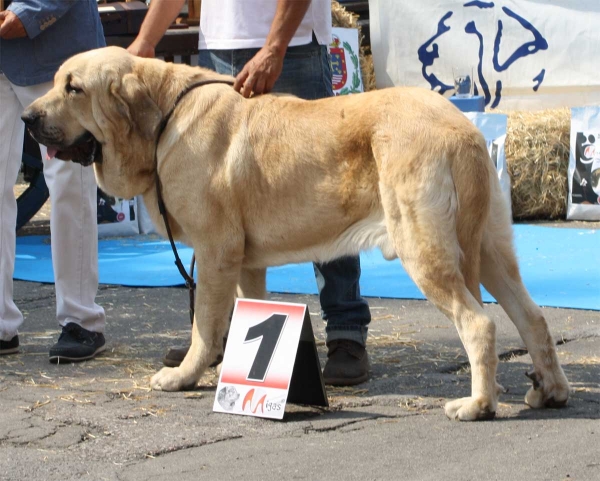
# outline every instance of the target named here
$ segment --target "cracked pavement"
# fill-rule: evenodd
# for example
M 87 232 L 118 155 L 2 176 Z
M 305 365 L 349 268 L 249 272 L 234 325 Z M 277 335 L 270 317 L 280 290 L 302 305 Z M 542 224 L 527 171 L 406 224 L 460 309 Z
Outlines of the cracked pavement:
M 144 480 L 251 479 L 274 480 L 286 479 L 535 480 L 600 480 L 600 312 L 544 308 L 562 363 L 573 388 L 566 410 L 531 410 L 522 402 L 530 381 L 523 375 L 532 365 L 514 326 L 495 303 L 485 308 L 497 325 L 499 364 L 497 381 L 510 391 L 502 396 L 494 422 L 462 423 L 447 420 L 442 405 L 449 399 L 465 396 L 470 393 L 470 376 L 466 356 L 453 325 L 427 301 L 368 298 L 373 317 L 368 344 L 372 373 L 371 381 L 351 388 L 327 388 L 330 408 L 288 405 L 284 421 L 211 413 L 217 378 L 214 370 L 208 370 L 196 391 L 170 393 L 149 391 L 149 378 L 161 365 L 162 356 L 170 346 L 187 344 L 189 332 L 186 289 L 180 288 L 151 289 L 102 286 L 97 300 L 107 311 L 107 352 L 90 362 L 55 366 L 48 363 L 48 349 L 57 337 L 53 286 L 15 281 L 15 300 L 27 319 L 20 334 L 21 354 L 0 357 L 0 480 Z M 316 296 L 270 294 L 272 300 L 308 304 L 322 366 L 325 360 L 324 329 Z

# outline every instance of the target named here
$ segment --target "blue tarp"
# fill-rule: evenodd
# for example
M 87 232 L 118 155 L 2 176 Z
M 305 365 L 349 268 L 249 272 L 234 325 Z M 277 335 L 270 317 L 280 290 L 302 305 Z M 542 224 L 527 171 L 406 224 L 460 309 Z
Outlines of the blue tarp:
M 523 279 L 533 298 L 541 306 L 600 310 L 600 232 L 595 229 L 558 228 L 529 225 L 515 225 L 515 242 Z M 183 285 L 183 281 L 174 263 L 174 258 L 169 243 L 155 236 L 139 236 L 99 241 L 99 275 L 101 283 L 130 286 L 151 287 Z M 398 260 L 386 262 L 378 250 L 361 254 L 362 275 L 360 283 L 362 295 L 370 297 L 425 299 L 422 294 L 405 272 Z M 45 236 L 17 237 L 17 255 L 14 277 L 21 280 L 52 283 L 53 279 L 49 238 Z M 267 289 L 272 292 L 315 294 L 317 290 L 313 269 L 310 263 L 269 268 L 267 279 Z M 187 269 L 192 256 L 192 248 L 178 244 L 179 255 Z M 490 303 L 495 300 L 485 291 L 483 300 Z

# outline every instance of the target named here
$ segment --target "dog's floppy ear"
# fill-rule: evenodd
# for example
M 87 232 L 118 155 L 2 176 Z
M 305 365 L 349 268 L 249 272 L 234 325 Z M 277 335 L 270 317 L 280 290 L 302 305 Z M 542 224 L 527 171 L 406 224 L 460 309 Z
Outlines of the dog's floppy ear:
M 116 100 L 118 112 L 129 121 L 140 134 L 147 140 L 154 140 L 156 131 L 162 119 L 162 113 L 158 106 L 149 95 L 147 89 L 134 74 L 127 74 L 121 78 L 120 84 L 116 82 L 112 83 L 110 89 L 111 93 Z

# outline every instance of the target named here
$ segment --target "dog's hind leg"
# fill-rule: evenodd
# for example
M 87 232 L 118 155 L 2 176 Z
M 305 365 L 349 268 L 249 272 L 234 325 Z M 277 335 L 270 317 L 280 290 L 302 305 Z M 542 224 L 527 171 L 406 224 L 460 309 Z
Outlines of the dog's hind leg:
M 569 384 L 559 363 L 554 343 L 542 311 L 533 301 L 522 282 L 512 243 L 512 229 L 508 216 L 497 207 L 490 219 L 483 239 L 482 248 L 481 278 L 484 286 L 503 308 L 516 326 L 533 361 L 534 371 L 527 375 L 533 380 L 533 387 L 526 393 L 525 402 L 533 408 L 547 407 L 561 407 L 566 405 L 569 393 Z
M 195 307 L 195 316 L 192 331 L 192 341 L 190 349 L 179 367 L 175 368 L 164 368 L 152 377 L 151 384 L 152 389 L 168 391 L 177 391 L 195 387 L 203 372 L 223 350 L 223 338 L 227 330 L 229 317 L 239 279 L 243 254 L 243 243 L 236 245 L 231 239 L 221 238 L 208 245 L 194 246 L 198 268 Z M 213 240 L 216 235 L 213 228 Z
M 441 176 L 428 184 L 424 182 L 417 187 L 407 191 L 403 186 L 390 189 L 381 188 L 388 232 L 405 269 L 428 299 L 454 322 L 467 353 L 471 367 L 472 377 L 471 396 L 448 402 L 445 408 L 446 415 L 452 419 L 467 421 L 490 419 L 495 416 L 497 401 L 496 371 L 498 360 L 495 349 L 495 325 L 484 312 L 479 289 L 479 266 L 480 246 L 483 227 L 481 218 L 487 214 L 485 203 L 487 199 L 483 199 L 483 210 L 471 209 L 461 219 L 463 226 L 457 219 L 457 201 L 452 178 L 448 176 Z
M 390 228 L 396 248 L 405 269 L 425 295 L 431 301 L 450 319 L 454 322 L 467 353 L 472 370 L 472 396 L 448 402 L 445 409 L 446 415 L 452 419 L 468 421 L 494 418 L 497 405 L 496 369 L 498 361 L 495 349 L 495 325 L 485 314 L 477 296 L 470 291 L 465 280 L 471 273 L 464 275 L 460 268 L 460 254 L 455 234 L 450 230 L 442 237 L 436 234 L 435 230 L 422 229 L 423 225 L 417 226 L 413 221 L 408 219 L 404 208 L 401 222 L 392 222 Z M 473 268 L 479 269 L 477 260 L 466 257 L 463 264 L 473 262 Z

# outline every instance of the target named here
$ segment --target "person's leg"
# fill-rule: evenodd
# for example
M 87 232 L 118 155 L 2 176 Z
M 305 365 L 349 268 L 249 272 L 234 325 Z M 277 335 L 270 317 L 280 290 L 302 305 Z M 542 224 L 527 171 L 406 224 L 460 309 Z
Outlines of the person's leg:
M 18 351 L 18 341 L 17 332 L 23 321 L 23 316 L 13 301 L 13 276 L 15 260 L 17 205 L 13 189 L 16 182 L 21 163 L 24 129 L 24 125 L 20 118 L 20 114 L 22 109 L 9 81 L 4 75 L 0 74 L 0 199 L 0 354 L 10 354 Z
M 313 264 L 318 287 L 323 319 L 327 322 L 326 328 L 328 351 L 328 361 L 324 370 L 324 379 L 328 384 L 347 385 L 360 383 L 368 380 L 368 357 L 365 350 L 368 328 L 371 318 L 369 307 L 365 299 L 361 298 L 359 285 L 360 271 L 360 261 L 357 257 L 345 257 L 323 264 Z M 284 62 L 282 73 L 273 88 L 273 92 L 291 94 L 309 100 L 332 97 L 333 93 L 330 61 L 326 46 L 318 45 L 316 40 L 308 45 L 288 48 Z M 211 52 L 209 68 L 235 76 L 256 53 L 257 49 Z
M 328 348 L 328 360 L 322 373 L 326 384 L 343 385 L 351 385 L 366 381 L 368 377 L 368 357 L 366 351 L 367 332 L 371 317 L 368 304 L 360 295 L 359 281 L 360 277 L 360 258 L 356 257 L 345 257 L 323 264 L 313 264 L 318 287 L 323 319 L 327 322 L 326 331 L 326 341 Z M 327 49 L 314 41 L 309 45 L 289 48 L 286 54 L 282 74 L 274 86 L 274 91 L 288 93 L 309 100 L 331 97 L 333 93 L 330 61 Z
M 44 163 L 44 175 L 50 192 L 51 210 L 50 226 L 51 230 L 51 245 L 57 304 L 57 319 L 63 330 L 59 342 L 49 350 L 51 362 L 87 360 L 105 349 L 104 335 L 105 321 L 104 309 L 95 302 L 98 287 L 97 200 L 96 182 L 93 169 L 72 162 L 55 159 L 46 159 L 46 147 L 39 145 Z M 15 87 L 19 100 L 24 107 L 48 91 L 53 84 L 48 83 L 29 87 Z

